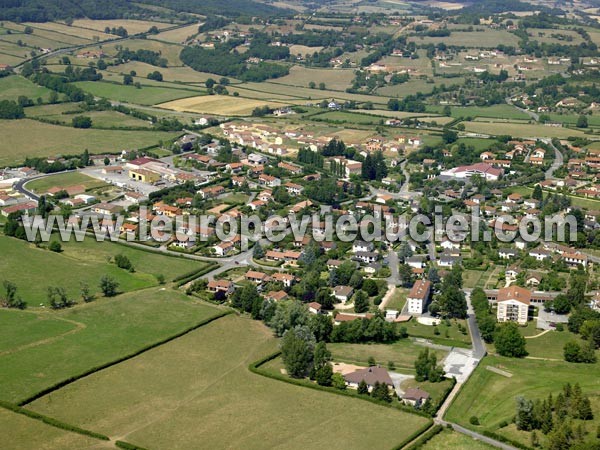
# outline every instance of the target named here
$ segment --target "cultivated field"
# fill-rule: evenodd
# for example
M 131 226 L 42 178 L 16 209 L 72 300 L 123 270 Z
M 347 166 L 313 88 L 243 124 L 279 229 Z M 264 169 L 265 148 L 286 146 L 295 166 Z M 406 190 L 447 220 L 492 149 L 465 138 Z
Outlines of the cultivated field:
M 526 433 L 518 433 L 510 427 L 498 428 L 502 421 L 510 422 L 515 413 L 515 397 L 521 395 L 531 399 L 546 398 L 551 392 L 555 397 L 566 383 L 579 383 L 584 393 L 590 396 L 595 419 L 592 423 L 582 423 L 591 433 L 590 437 L 595 434 L 596 427 L 600 422 L 600 379 L 597 375 L 598 371 L 598 364 L 587 366 L 559 361 L 549 361 L 525 359 L 514 359 L 495 356 L 488 356 L 482 360 L 472 376 L 456 398 L 447 413 L 446 418 L 462 425 L 480 430 L 488 430 L 520 440 L 526 445 L 531 444 Z M 507 377 L 486 369 L 487 366 L 494 366 L 511 373 L 513 377 Z M 471 416 L 477 416 L 482 426 L 474 427 L 468 423 Z
M 80 153 L 87 148 L 90 153 L 118 152 L 123 149 L 145 148 L 156 144 L 160 141 L 168 141 L 176 137 L 179 133 L 167 132 L 83 129 L 79 129 L 42 123 L 27 119 L 19 120 L 0 120 L 0 135 L 4 137 L 0 143 L 0 166 L 22 161 L 27 157 L 44 156 L 54 156 L 60 154 L 71 154 Z
M 3 256 L 0 260 L 0 281 L 9 280 L 17 285 L 19 293 L 32 307 L 46 301 L 46 291 L 48 286 L 57 286 L 64 287 L 71 298 L 79 299 L 80 282 L 88 283 L 92 292 L 99 292 L 99 282 L 102 276 L 109 275 L 115 278 L 120 284 L 120 291 L 129 291 L 158 285 L 156 276 L 162 274 L 168 280 L 185 273 L 201 269 L 206 263 L 156 254 L 109 242 L 99 243 L 89 237 L 82 242 L 72 242 L 62 243 L 63 252 L 56 253 L 40 248 L 21 240 L 0 235 L 0 252 Z M 132 273 L 106 261 L 118 254 L 124 254 L 129 258 L 136 270 Z
M 269 106 L 275 108 L 286 105 L 283 103 L 270 102 L 248 99 L 239 97 L 214 95 L 208 96 L 192 97 L 173 101 L 156 105 L 159 107 L 176 111 L 184 111 L 196 113 L 205 113 L 219 115 L 234 115 L 239 116 L 250 115 L 255 107 Z
M 195 24 L 172 30 L 162 32 L 156 35 L 149 36 L 150 39 L 154 39 L 162 41 L 171 42 L 179 44 L 184 43 L 187 38 L 191 36 L 195 36 L 198 32 L 199 24 Z
M 132 293 L 124 294 L 111 299 L 100 298 L 91 303 L 78 305 L 70 309 L 59 311 L 42 310 L 32 311 L 0 310 L 0 318 L 3 324 L 1 334 L 7 341 L 15 336 L 26 335 L 4 347 L 0 353 L 0 399 L 12 402 L 19 402 L 61 381 L 80 374 L 94 367 L 110 362 L 139 350 L 143 347 L 174 335 L 220 312 L 214 307 L 189 300 L 189 298 L 172 290 L 154 288 Z
M 290 70 L 290 74 L 272 81 L 273 83 L 307 87 L 311 81 L 316 83 L 317 87 L 321 82 L 325 83 L 326 88 L 330 90 L 344 90 L 351 85 L 354 75 L 354 70 L 350 69 L 315 69 L 293 66 Z
M 176 450 L 192 448 L 201 442 L 204 448 L 230 448 L 261 449 L 266 448 L 297 449 L 359 448 L 390 449 L 427 422 L 424 418 L 350 398 L 324 393 L 266 378 L 248 371 L 248 364 L 276 349 L 277 341 L 272 338 L 271 331 L 258 322 L 227 315 L 176 340 L 67 386 L 30 404 L 32 409 L 147 448 Z M 326 425 L 327 433 L 321 432 Z
M 50 90 L 44 87 L 38 86 L 26 79 L 20 76 L 7 76 L 9 77 L 0 78 L 0 100 L 11 100 L 16 101 L 19 96 L 25 96 L 35 101 L 40 96 L 43 100 L 47 100 L 50 92 Z

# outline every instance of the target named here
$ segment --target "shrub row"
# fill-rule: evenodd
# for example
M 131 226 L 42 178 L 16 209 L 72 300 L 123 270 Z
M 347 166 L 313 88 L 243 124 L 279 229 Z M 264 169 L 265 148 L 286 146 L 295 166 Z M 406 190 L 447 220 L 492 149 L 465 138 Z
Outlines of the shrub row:
M 532 450 L 532 448 L 522 443 L 503 436 L 487 430 L 484 430 L 480 433 L 488 437 L 524 450 Z
M 436 412 L 438 411 L 452 391 L 456 384 L 457 383 L 456 378 L 452 377 L 451 379 L 450 377 L 451 383 L 451 385 L 444 391 L 439 400 L 437 405 Z M 444 419 L 441 416 L 440 419 Z
M 223 311 L 218 314 L 204 320 L 173 335 L 167 337 L 159 341 L 143 347 L 127 355 L 121 357 L 115 360 L 104 363 L 86 370 L 80 374 L 72 376 L 42 390 L 19 402 L 18 406 L 24 406 L 40 398 L 80 379 L 87 377 L 97 372 L 133 358 L 143 353 L 167 343 L 191 332 L 220 318 L 232 313 L 232 311 Z
M 175 278 L 173 281 L 176 283 L 177 287 L 179 287 L 201 276 L 214 270 L 219 267 L 219 263 L 210 263 L 209 265 L 199 270 L 196 270 Z
M 84 429 L 35 412 L 5 401 L 0 400 L 0 407 L 2 407 L 13 412 L 24 415 L 35 420 L 41 421 L 51 426 L 87 436 L 97 439 L 108 441 L 109 437 L 105 435 Z
M 116 446 L 123 449 L 128 450 L 147 450 L 147 449 L 123 441 L 117 440 L 115 443 Z
M 416 450 L 420 449 L 431 439 L 442 431 L 444 427 L 442 425 L 436 424 L 424 433 L 419 437 L 410 445 L 405 450 Z

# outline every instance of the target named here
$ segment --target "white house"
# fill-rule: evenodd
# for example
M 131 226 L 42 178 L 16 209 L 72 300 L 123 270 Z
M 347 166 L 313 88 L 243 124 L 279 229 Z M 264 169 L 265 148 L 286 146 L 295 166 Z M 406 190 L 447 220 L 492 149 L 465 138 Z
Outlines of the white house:
M 422 314 L 429 298 L 431 287 L 431 282 L 427 280 L 417 280 L 411 289 L 407 298 L 408 306 L 408 312 L 412 314 Z

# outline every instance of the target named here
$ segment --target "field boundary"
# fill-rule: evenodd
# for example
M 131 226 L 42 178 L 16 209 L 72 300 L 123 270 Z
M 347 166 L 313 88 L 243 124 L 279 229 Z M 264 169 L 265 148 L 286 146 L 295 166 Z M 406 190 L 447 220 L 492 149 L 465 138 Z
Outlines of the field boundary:
M 24 408 L 6 401 L 0 400 L 0 407 L 1 407 L 18 414 L 24 415 L 32 419 L 40 421 L 53 427 L 76 433 L 82 435 L 105 441 L 111 440 L 108 436 L 72 425 L 50 417 Z
M 25 406 L 42 397 L 70 384 L 94 374 L 95 373 L 131 359 L 153 349 L 163 345 L 187 334 L 199 328 L 223 317 L 233 313 L 235 311 L 222 311 L 215 315 L 199 322 L 175 334 L 158 341 L 145 346 L 131 353 L 116 359 L 88 369 L 78 375 L 73 376 L 58 382 L 32 395 L 18 403 L 19 407 Z
M 436 424 L 425 432 L 411 443 L 404 448 L 407 450 L 417 450 L 421 448 L 430 440 L 435 436 L 443 431 L 444 427 L 440 424 Z

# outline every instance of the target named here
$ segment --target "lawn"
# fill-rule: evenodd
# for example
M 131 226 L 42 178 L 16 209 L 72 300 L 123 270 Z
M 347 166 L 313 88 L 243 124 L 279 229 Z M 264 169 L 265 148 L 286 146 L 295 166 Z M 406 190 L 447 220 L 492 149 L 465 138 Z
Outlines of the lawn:
M 420 450 L 454 450 L 458 449 L 465 450 L 492 450 L 496 448 L 482 442 L 460 433 L 446 429 L 443 430 L 443 431 L 435 436 L 424 445 Z
M 406 298 L 408 293 L 408 289 L 404 288 L 397 287 L 392 297 L 386 305 L 386 309 L 393 309 L 398 311 L 402 311 L 406 302 Z
M 50 188 L 55 186 L 64 188 L 76 185 L 83 185 L 87 189 L 91 189 L 107 185 L 103 181 L 93 178 L 79 172 L 70 172 L 68 173 L 63 173 L 55 175 L 51 175 L 43 178 L 37 179 L 27 183 L 27 188 L 37 193 L 46 193 Z
M 383 366 L 387 366 L 389 361 L 393 361 L 397 369 L 401 372 L 409 371 L 414 372 L 414 362 L 419 354 L 425 347 L 418 345 L 408 339 L 404 339 L 391 344 L 358 344 L 336 343 L 327 344 L 332 353 L 334 361 L 340 362 L 353 363 L 366 366 L 370 357 L 375 358 L 376 362 Z M 436 354 L 439 362 L 446 357 L 447 352 L 442 351 L 429 349 Z
M 172 290 L 152 289 L 121 295 L 111 299 L 100 298 L 91 303 L 78 305 L 70 309 L 59 311 L 2 311 L 2 320 L 13 315 L 8 332 L 2 332 L 10 337 L 25 332 L 32 333 L 25 343 L 22 338 L 13 343 L 0 354 L 0 395 L 3 400 L 18 402 L 60 381 L 79 374 L 93 367 L 110 362 L 182 331 L 218 313 L 214 307 L 189 300 L 186 296 Z M 47 320 L 62 321 L 74 327 L 70 330 L 60 329 L 58 325 L 48 326 Z M 37 317 L 34 322 L 30 316 Z
M 484 271 L 473 270 L 465 269 L 463 272 L 463 283 L 465 288 L 475 288 L 480 280 L 486 272 Z
M 190 87 L 180 89 L 176 89 L 167 87 L 144 86 L 139 89 L 132 85 L 127 86 L 122 84 L 111 83 L 99 81 L 95 82 L 91 81 L 73 83 L 85 91 L 99 97 L 125 102 L 133 103 L 143 105 L 151 105 L 181 98 L 190 97 L 201 94 L 201 91 Z
M 583 424 L 591 432 L 590 437 L 595 435 L 595 431 L 600 421 L 600 377 L 598 377 L 598 365 L 583 365 L 564 362 L 506 358 L 497 356 L 487 356 L 482 360 L 469 380 L 463 387 L 452 404 L 445 418 L 449 420 L 479 431 L 487 430 L 518 439 L 525 445 L 531 445 L 527 433 L 519 433 L 509 427 L 498 429 L 502 421 L 510 422 L 515 413 L 515 397 L 521 395 L 531 399 L 545 399 L 551 392 L 555 398 L 565 383 L 579 383 L 584 393 L 590 397 L 595 418 L 594 422 Z M 486 369 L 487 366 L 494 366 L 511 373 L 512 377 L 503 376 Z M 474 427 L 468 423 L 471 416 L 477 416 L 482 426 Z
M 3 437 L 2 442 L 2 446 L 3 450 L 13 450 L 32 449 L 43 450 L 66 449 L 78 449 L 89 448 L 100 441 L 94 439 L 53 427 L 44 423 L 10 411 L 0 407 L 0 433 Z
M 72 154 L 81 153 L 87 148 L 90 153 L 118 152 L 123 149 L 138 149 L 155 145 L 160 141 L 170 141 L 179 135 L 174 132 L 113 130 L 79 129 L 43 123 L 28 119 L 18 120 L 0 120 L 0 135 L 4 137 L 0 143 L 0 166 L 23 161 L 27 157 L 40 157 L 55 156 L 61 154 Z
M 203 448 L 285 449 L 378 448 L 389 449 L 426 424 L 427 419 L 397 410 L 378 406 L 361 400 L 325 393 L 260 376 L 249 371 L 248 364 L 276 349 L 277 343 L 271 332 L 259 322 L 228 315 L 182 337 L 125 362 L 80 380 L 36 401 L 30 405 L 32 409 L 146 448 L 175 450 L 194 448 L 201 442 Z
M 161 104 L 156 106 L 163 108 L 178 111 L 184 111 L 196 113 L 207 113 L 219 115 L 236 115 L 241 116 L 246 115 L 250 115 L 255 107 L 269 106 L 273 108 L 277 108 L 286 105 L 283 103 L 262 101 L 230 96 L 213 95 L 211 96 L 201 96 L 182 99 Z
M 143 251 L 110 242 L 98 243 L 89 236 L 82 242 L 74 242 L 62 243 L 63 252 L 56 253 L 40 248 L 36 248 L 34 244 L 0 235 L 0 281 L 9 280 L 15 283 L 22 298 L 32 307 L 46 301 L 47 286 L 64 287 L 71 298 L 79 299 L 80 283 L 84 282 L 88 284 L 92 292 L 100 292 L 99 283 L 102 276 L 109 275 L 115 278 L 120 284 L 120 290 L 124 292 L 158 285 L 156 275 L 163 274 L 168 281 L 179 275 L 203 268 L 207 263 Z M 122 253 L 129 258 L 136 271 L 131 273 L 108 262 L 108 258 Z
M 464 347 L 469 347 L 471 342 L 469 333 L 463 335 L 458 329 L 458 324 L 460 324 L 466 328 L 468 328 L 465 320 L 460 320 L 454 319 L 450 321 L 450 326 L 446 325 L 445 321 L 443 321 L 437 326 L 431 326 L 418 323 L 416 319 L 413 319 L 405 325 L 410 336 L 425 338 L 444 345 L 454 345 Z M 436 327 L 440 334 L 435 334 Z
M 0 78 L 0 100 L 11 100 L 16 101 L 19 96 L 25 96 L 35 101 L 39 96 L 46 101 L 51 91 L 44 87 L 38 86 L 25 78 L 20 76 L 14 75 Z
M 579 336 L 567 331 L 565 326 L 565 331 L 551 331 L 539 337 L 529 338 L 526 339 L 526 348 L 529 354 L 529 356 L 537 358 L 545 358 L 563 360 L 564 356 L 563 349 L 565 344 L 570 341 L 583 342 Z M 537 330 L 537 334 L 541 333 L 544 330 Z

